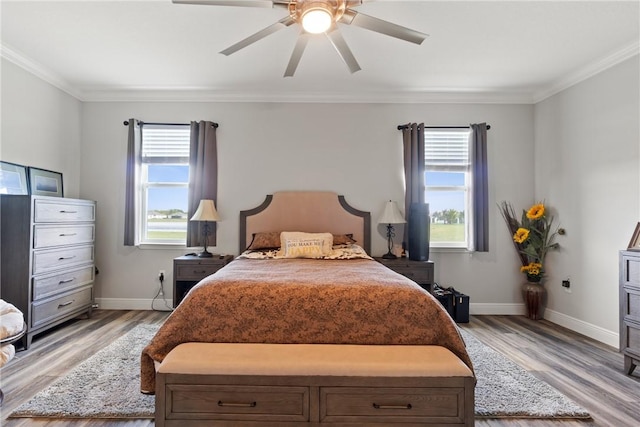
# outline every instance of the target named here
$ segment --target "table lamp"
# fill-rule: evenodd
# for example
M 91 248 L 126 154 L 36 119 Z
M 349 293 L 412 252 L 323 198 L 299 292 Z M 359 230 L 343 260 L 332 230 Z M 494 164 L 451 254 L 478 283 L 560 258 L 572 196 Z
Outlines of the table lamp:
M 205 199 L 199 201 L 199 205 L 194 215 L 189 219 L 192 221 L 199 221 L 204 222 L 204 249 L 197 257 L 208 258 L 214 256 L 209 252 L 207 250 L 207 245 L 209 233 L 209 222 L 215 222 L 221 220 L 216 210 L 213 200 Z
M 385 203 L 385 207 L 382 215 L 379 219 L 379 224 L 387 224 L 388 252 L 381 257 L 385 259 L 395 259 L 398 257 L 392 253 L 393 243 L 393 238 L 395 235 L 393 224 L 402 224 L 406 222 L 397 206 L 395 202 L 390 200 Z

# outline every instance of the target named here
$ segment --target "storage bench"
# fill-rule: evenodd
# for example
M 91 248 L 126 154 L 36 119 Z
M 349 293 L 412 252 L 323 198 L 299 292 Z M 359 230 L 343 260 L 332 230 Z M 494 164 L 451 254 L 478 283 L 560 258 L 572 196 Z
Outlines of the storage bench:
M 300 344 L 184 343 L 174 348 L 157 368 L 155 423 L 156 427 L 173 426 L 237 426 L 250 427 L 355 426 L 380 427 L 398 424 L 407 427 L 438 425 L 457 426 L 474 426 L 474 394 L 475 378 L 471 370 L 456 356 L 446 348 L 437 346 L 393 346 Z

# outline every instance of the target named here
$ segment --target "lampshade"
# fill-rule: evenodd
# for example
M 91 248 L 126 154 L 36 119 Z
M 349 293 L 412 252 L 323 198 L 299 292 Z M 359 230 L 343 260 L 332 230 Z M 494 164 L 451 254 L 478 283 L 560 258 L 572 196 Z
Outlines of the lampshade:
M 219 221 L 220 219 L 215 207 L 213 200 L 205 199 L 200 200 L 198 208 L 190 220 L 193 221 Z
M 404 218 L 398 208 L 395 202 L 390 200 L 385 203 L 385 207 L 383 213 L 379 219 L 379 223 L 384 224 L 401 224 L 406 222 Z

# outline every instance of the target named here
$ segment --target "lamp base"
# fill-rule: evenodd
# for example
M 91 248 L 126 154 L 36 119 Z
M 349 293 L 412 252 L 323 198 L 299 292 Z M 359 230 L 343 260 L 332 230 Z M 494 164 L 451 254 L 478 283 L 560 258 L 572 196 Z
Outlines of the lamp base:
M 200 252 L 197 256 L 201 258 L 209 258 L 213 257 L 213 254 L 209 252 L 205 249 L 204 251 Z
M 394 254 L 390 252 L 388 252 L 381 257 L 384 259 L 397 259 L 397 256 Z

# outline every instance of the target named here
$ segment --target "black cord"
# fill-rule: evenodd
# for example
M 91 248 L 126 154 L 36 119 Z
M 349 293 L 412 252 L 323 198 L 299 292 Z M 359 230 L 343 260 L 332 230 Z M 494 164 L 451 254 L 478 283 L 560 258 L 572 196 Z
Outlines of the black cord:
M 163 290 L 164 274 L 162 273 L 161 272 L 158 278 L 160 282 L 160 286 L 156 294 L 152 300 L 151 305 L 151 309 L 154 311 L 165 312 L 169 312 L 173 311 L 173 308 L 169 306 L 164 294 Z M 167 306 L 168 310 L 162 310 L 154 308 L 154 304 L 156 300 L 162 293 L 162 298 L 166 308 Z

